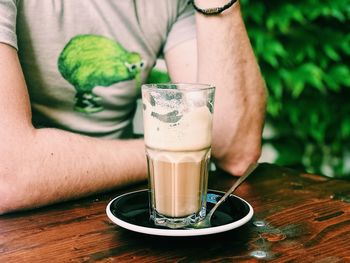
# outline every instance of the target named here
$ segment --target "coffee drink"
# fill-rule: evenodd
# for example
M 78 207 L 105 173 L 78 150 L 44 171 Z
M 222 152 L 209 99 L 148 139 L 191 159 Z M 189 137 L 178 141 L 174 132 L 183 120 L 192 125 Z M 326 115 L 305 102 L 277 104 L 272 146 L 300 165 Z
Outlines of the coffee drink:
M 204 91 L 190 90 L 175 90 L 171 89 L 159 90 L 149 90 L 143 88 L 143 107 L 144 129 L 149 180 L 151 217 L 157 224 L 175 228 L 184 226 L 196 222 L 205 216 L 208 173 L 208 166 L 210 155 L 212 124 L 212 112 L 208 104 L 208 91 L 203 96 Z M 215 93 L 212 87 L 211 94 Z
M 175 152 L 161 150 L 157 150 L 146 148 L 147 156 L 151 194 L 155 210 L 162 215 L 175 218 L 188 216 L 200 212 L 205 196 L 207 188 L 207 178 L 208 174 L 207 169 L 210 153 L 209 148 L 203 150 L 182 152 L 181 151 Z

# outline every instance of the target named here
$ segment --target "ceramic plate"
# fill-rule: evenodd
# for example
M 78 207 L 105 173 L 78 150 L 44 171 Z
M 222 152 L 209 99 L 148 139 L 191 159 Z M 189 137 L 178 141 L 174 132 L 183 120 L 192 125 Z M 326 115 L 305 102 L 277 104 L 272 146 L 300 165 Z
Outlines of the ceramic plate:
M 213 234 L 223 232 L 234 229 L 248 222 L 253 217 L 253 208 L 248 202 L 241 198 L 231 194 L 228 199 L 222 204 L 214 214 L 212 220 L 212 227 L 208 228 L 198 229 L 185 228 L 179 229 L 171 229 L 157 226 L 152 223 L 149 218 L 148 190 L 142 190 L 128 193 L 119 196 L 110 201 L 106 208 L 107 215 L 112 222 L 126 229 L 137 232 L 146 234 L 164 236 L 196 236 Z M 208 190 L 207 201 L 207 206 L 208 212 L 212 207 L 225 193 L 223 192 L 212 190 Z

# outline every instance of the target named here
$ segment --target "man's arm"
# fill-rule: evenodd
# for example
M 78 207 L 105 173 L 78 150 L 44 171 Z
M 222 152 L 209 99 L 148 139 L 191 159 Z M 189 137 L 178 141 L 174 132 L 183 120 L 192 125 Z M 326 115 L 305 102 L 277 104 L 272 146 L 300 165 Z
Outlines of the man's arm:
M 195 40 L 188 41 L 168 51 L 165 57 L 172 81 L 194 81 L 213 84 L 216 88 L 214 115 L 213 140 L 212 148 L 214 157 L 221 168 L 235 175 L 241 175 L 251 162 L 256 162 L 260 155 L 261 147 L 261 138 L 265 113 L 266 95 L 265 86 L 250 43 L 241 15 L 239 2 L 218 16 L 206 16 L 196 13 L 197 45 Z M 202 8 L 222 6 L 227 3 L 227 0 L 196 0 L 196 4 Z
M 2 141 L 0 145 L 0 214 L 20 209 L 25 209 L 83 196 L 115 187 L 146 179 L 146 165 L 143 142 L 139 140 L 106 140 L 92 138 L 54 129 L 35 129 L 32 125 L 29 98 L 16 50 L 9 46 L 0 43 L 0 137 Z

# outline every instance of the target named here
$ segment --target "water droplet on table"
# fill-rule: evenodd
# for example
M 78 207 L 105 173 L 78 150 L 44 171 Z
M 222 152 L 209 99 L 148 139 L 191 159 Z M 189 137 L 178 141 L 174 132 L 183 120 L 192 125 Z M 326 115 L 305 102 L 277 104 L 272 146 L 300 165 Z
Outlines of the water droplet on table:
M 267 252 L 259 250 L 257 250 L 250 253 L 251 256 L 259 259 L 266 258 L 267 256 Z
M 257 220 L 252 223 L 257 227 L 265 227 L 267 225 L 264 221 L 260 220 Z

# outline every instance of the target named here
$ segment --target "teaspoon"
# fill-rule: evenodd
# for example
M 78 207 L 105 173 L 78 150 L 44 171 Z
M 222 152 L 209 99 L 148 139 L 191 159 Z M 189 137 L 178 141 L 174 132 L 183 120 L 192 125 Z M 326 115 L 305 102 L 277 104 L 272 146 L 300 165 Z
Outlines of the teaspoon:
M 248 168 L 246 171 L 234 184 L 216 204 L 204 218 L 204 219 L 192 225 L 191 224 L 191 228 L 199 229 L 200 228 L 207 228 L 212 226 L 211 223 L 211 219 L 214 213 L 219 206 L 226 200 L 229 195 L 233 193 L 250 174 L 258 167 L 258 163 L 252 163 Z

